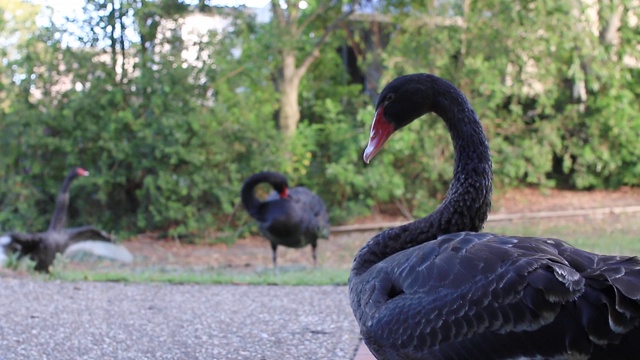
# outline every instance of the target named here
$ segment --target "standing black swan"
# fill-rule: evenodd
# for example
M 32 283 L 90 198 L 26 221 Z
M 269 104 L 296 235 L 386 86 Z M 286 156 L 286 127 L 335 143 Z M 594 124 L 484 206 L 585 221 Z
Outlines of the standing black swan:
M 490 209 L 491 183 L 491 163 L 488 144 L 477 116 L 464 95 L 449 82 L 430 74 L 415 74 L 398 77 L 386 86 L 379 98 L 368 144 L 363 157 L 368 163 L 392 133 L 426 113 L 434 112 L 443 119 L 451 135 L 455 153 L 453 180 L 444 201 L 432 214 L 408 224 L 381 232 L 367 243 L 355 257 L 349 280 L 351 306 L 365 342 L 377 359 L 637 359 L 640 355 L 640 261 L 635 257 L 599 255 L 575 248 L 560 240 L 547 238 L 504 236 L 480 232 Z
M 300 248 L 310 244 L 312 249 L 312 254 L 314 265 L 317 261 L 316 251 L 318 238 L 328 239 L 330 226 L 326 209 L 322 199 L 305 187 L 299 186 L 289 189 L 287 180 L 285 176 L 276 172 L 260 172 L 251 176 L 244 182 L 241 192 L 242 202 L 249 215 L 258 221 L 260 233 L 270 241 L 272 249 L 272 260 L 275 269 L 277 261 L 276 253 L 278 245 L 295 248 Z M 255 194 L 255 187 L 261 183 L 269 183 L 275 191 L 271 192 L 265 201 L 260 201 Z
M 56 201 L 55 209 L 48 228 L 45 232 L 33 233 L 27 233 L 9 232 L 0 239 L 0 244 L 19 253 L 18 259 L 28 256 L 36 262 L 35 270 L 42 272 L 47 272 L 55 259 L 56 253 L 61 253 L 72 244 L 85 240 L 98 240 L 111 242 L 112 240 L 109 234 L 92 226 L 85 226 L 74 228 L 66 228 L 69 199 L 69 189 L 72 181 L 79 176 L 88 176 L 89 172 L 82 168 L 76 167 L 71 169 L 64 181 Z

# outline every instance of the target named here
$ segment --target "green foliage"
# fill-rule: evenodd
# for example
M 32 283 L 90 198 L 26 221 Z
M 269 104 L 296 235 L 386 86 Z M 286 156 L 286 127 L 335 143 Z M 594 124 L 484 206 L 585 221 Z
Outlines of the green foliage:
M 438 74 L 453 81 L 467 94 L 478 113 L 490 138 L 494 162 L 495 182 L 500 186 L 534 185 L 539 186 L 561 186 L 581 189 L 638 185 L 637 148 L 629 138 L 638 136 L 638 93 L 633 93 L 635 68 L 620 62 L 624 54 L 637 53 L 638 37 L 637 27 L 623 17 L 618 35 L 625 41 L 616 46 L 603 40 L 605 28 L 593 28 L 594 23 L 585 16 L 575 16 L 595 9 L 602 22 L 610 21 L 612 10 L 626 2 L 614 2 L 597 9 L 583 3 L 548 1 L 537 2 L 492 0 L 472 3 L 468 12 L 445 2 L 416 16 L 398 12 L 398 21 L 406 23 L 401 34 L 386 50 L 387 62 L 394 65 L 386 75 L 389 79 L 402 73 L 427 71 Z M 430 15 L 452 14 L 466 23 L 467 27 L 449 26 L 431 27 L 423 26 Z M 397 58 L 410 53 L 412 49 L 425 49 L 419 56 Z M 414 2 L 391 2 L 410 6 L 413 14 L 420 5 Z M 583 96 L 578 94 L 581 85 L 585 88 Z
M 59 186 L 69 166 L 84 166 L 92 175 L 79 181 L 72 188 L 71 224 L 92 223 L 123 233 L 165 230 L 172 236 L 193 235 L 208 229 L 225 227 L 238 201 L 240 183 L 255 171 L 278 167 L 283 156 L 280 135 L 267 119 L 273 116 L 273 95 L 266 93 L 244 98 L 232 81 L 215 87 L 217 105 L 209 96 L 210 86 L 203 87 L 186 79 L 200 77 L 206 82 L 219 77 L 218 73 L 203 74 L 198 66 L 175 67 L 170 52 L 136 68 L 140 75 L 123 84 L 108 63 L 94 61 L 95 54 L 66 48 L 64 68 L 76 68 L 74 72 L 64 72 L 77 86 L 54 96 L 20 99 L 20 93 L 33 87 L 50 89 L 55 82 L 55 76 L 26 76 L 15 88 L 15 100 L 1 124 L 9 152 L 2 159 L 5 171 L 0 196 L 3 206 L 0 218 L 0 228 L 36 231 L 46 227 Z M 46 57 L 61 44 L 52 40 L 51 48 L 34 49 L 35 41 L 24 44 L 34 53 L 19 60 L 10 71 L 10 78 L 30 73 L 52 61 Z M 41 38 L 57 38 L 45 30 Z M 230 51 L 231 45 L 224 43 L 218 49 Z
M 195 9 L 180 1 L 87 0 L 88 15 L 83 24 L 51 24 L 39 29 L 32 27 L 34 14 L 17 30 L 18 22 L 0 23 L 0 31 L 20 31 L 10 49 L 3 49 L 0 67 L 0 135 L 3 146 L 0 177 L 0 230 L 39 230 L 46 227 L 60 183 L 69 167 L 80 165 L 91 171 L 91 176 L 78 181 L 72 188 L 71 225 L 92 223 L 124 235 L 148 231 L 179 237 L 203 238 L 208 230 L 228 239 L 256 228 L 239 205 L 239 188 L 246 177 L 261 170 L 285 172 L 293 185 L 303 184 L 324 197 L 335 225 L 385 204 L 402 204 L 419 216 L 431 210 L 446 193 L 454 161 L 449 136 L 439 120 L 431 116 L 396 134 L 368 167 L 361 160 L 374 110 L 359 81 L 351 78 L 337 49 L 347 43 L 358 49 L 358 68 L 371 79 L 381 78 L 378 88 L 399 74 L 429 71 L 455 82 L 471 100 L 489 137 L 494 163 L 494 183 L 499 187 L 532 186 L 558 186 L 582 189 L 640 185 L 640 147 L 636 146 L 640 131 L 640 71 L 622 60 L 637 58 L 640 33 L 625 11 L 617 31 L 620 40 L 611 42 L 583 16 L 588 5 L 578 2 L 485 0 L 477 2 L 451 2 L 386 1 L 377 9 L 389 15 L 390 21 L 373 28 L 370 22 L 351 22 L 334 32 L 303 78 L 300 92 L 301 122 L 294 137 L 286 139 L 277 130 L 279 95 L 273 86 L 280 72 L 279 50 L 291 46 L 308 54 L 322 30 L 343 10 L 337 1 L 316 18 L 301 10 L 301 21 L 310 25 L 296 38 L 278 36 L 276 26 L 256 23 L 250 14 L 230 9 L 198 7 L 205 14 L 219 13 L 230 19 L 232 26 L 221 33 L 214 31 L 191 44 L 179 36 L 181 30 L 164 25 L 178 24 Z M 595 10 L 604 25 L 619 5 L 632 12 L 628 1 L 610 1 Z M 194 60 L 187 62 L 182 57 L 184 48 L 196 49 Z M 322 2 L 309 2 L 310 9 L 317 9 Z

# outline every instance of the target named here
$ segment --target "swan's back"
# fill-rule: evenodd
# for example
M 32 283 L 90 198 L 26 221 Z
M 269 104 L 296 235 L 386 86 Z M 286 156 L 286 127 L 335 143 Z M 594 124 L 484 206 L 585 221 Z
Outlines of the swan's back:
M 283 226 L 287 229 L 286 233 L 279 236 L 274 236 L 273 231 L 269 231 L 268 226 L 262 226 L 262 230 L 268 238 L 267 233 L 271 233 L 270 236 L 281 245 L 292 247 L 300 247 L 310 244 L 315 244 L 318 238 L 328 239 L 329 235 L 330 224 L 325 205 L 321 198 L 307 188 L 302 186 L 298 186 L 288 190 L 288 198 L 282 200 L 277 192 L 272 191 L 266 199 L 265 204 L 272 207 L 274 212 L 277 205 L 279 211 L 278 220 L 273 219 L 272 224 L 279 223 L 278 227 Z
M 366 343 L 380 359 L 457 359 L 562 358 L 623 359 L 640 355 L 640 262 L 636 257 L 603 256 L 581 250 L 555 239 L 523 237 L 508 237 L 485 233 L 457 233 L 443 236 L 436 240 L 395 254 L 370 268 L 367 272 L 350 283 L 353 309 L 360 309 L 356 314 Z

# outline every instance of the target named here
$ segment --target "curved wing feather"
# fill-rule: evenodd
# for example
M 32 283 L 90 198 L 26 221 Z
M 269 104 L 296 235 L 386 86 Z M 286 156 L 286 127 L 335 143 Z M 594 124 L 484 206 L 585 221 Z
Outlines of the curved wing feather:
M 317 195 L 305 187 L 298 186 L 291 189 L 290 192 L 290 197 L 296 207 L 304 216 L 303 222 L 305 223 L 306 232 L 314 233 L 316 238 L 321 238 L 328 239 L 330 226 L 328 214 L 323 200 Z
M 71 244 L 76 243 L 81 241 L 92 240 L 104 241 L 109 242 L 113 242 L 112 237 L 107 233 L 93 226 L 89 225 L 85 226 L 65 229 L 65 231 L 68 237 L 68 242 Z
M 604 257 L 574 248 L 559 240 L 538 238 L 508 237 L 485 233 L 457 233 L 443 236 L 436 240 L 396 254 L 369 269 L 370 274 L 351 291 L 358 294 L 363 310 L 359 320 L 363 337 L 373 352 L 386 359 L 497 358 L 527 354 L 546 357 L 591 354 L 595 344 L 612 346 L 621 340 L 621 335 L 637 328 L 640 317 L 640 263 L 636 258 L 611 256 Z

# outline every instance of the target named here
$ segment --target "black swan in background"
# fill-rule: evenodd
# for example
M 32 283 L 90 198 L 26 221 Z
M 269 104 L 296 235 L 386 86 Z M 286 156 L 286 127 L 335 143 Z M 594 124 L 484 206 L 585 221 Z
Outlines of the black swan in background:
M 317 260 L 316 251 L 318 238 L 328 239 L 330 226 L 326 209 L 322 199 L 305 187 L 299 186 L 289 189 L 287 180 L 285 176 L 276 172 L 261 172 L 251 176 L 244 182 L 241 192 L 241 199 L 244 206 L 251 217 L 258 221 L 260 233 L 270 241 L 272 249 L 272 260 L 275 268 L 278 259 L 276 253 L 278 245 L 294 248 L 300 248 L 310 244 L 312 249 L 312 255 L 315 266 Z M 269 183 L 275 191 L 272 191 L 264 201 L 260 201 L 255 194 L 255 187 L 261 183 Z
M 112 240 L 109 234 L 92 226 L 85 226 L 74 228 L 66 228 L 69 199 L 69 189 L 72 182 L 77 176 L 88 176 L 89 172 L 82 168 L 76 167 L 72 169 L 64 180 L 56 201 L 55 209 L 48 228 L 45 232 L 33 233 L 27 233 L 9 232 L 0 238 L 0 243 L 10 250 L 18 253 L 18 260 L 28 256 L 36 262 L 35 270 L 42 272 L 47 272 L 55 259 L 56 254 L 64 252 L 71 244 L 86 240 L 97 240 L 111 242 Z
M 355 256 L 349 280 L 349 291 L 352 308 L 365 342 L 378 359 L 636 359 L 640 356 L 640 261 L 635 257 L 599 255 L 575 248 L 559 239 L 509 236 L 479 233 L 490 209 L 491 183 L 491 162 L 488 144 L 477 116 L 464 95 L 449 82 L 430 74 L 415 74 L 398 77 L 384 88 L 377 103 L 369 141 L 363 157 L 368 164 L 392 133 L 426 113 L 433 112 L 443 119 L 450 133 L 455 151 L 455 161 L 453 179 L 443 203 L 430 215 L 403 226 L 389 229 L 372 238 Z

